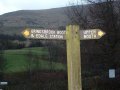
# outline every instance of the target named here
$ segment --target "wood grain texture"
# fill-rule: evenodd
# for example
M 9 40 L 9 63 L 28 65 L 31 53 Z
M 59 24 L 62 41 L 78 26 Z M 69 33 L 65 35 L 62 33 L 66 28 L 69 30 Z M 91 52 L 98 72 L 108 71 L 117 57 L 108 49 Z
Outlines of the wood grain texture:
M 81 65 L 80 50 L 80 39 L 79 30 L 79 26 L 77 25 L 70 25 L 66 27 L 66 37 L 67 41 L 66 39 L 67 47 L 67 58 L 68 74 L 68 89 L 71 90 L 82 90 L 81 75 Z

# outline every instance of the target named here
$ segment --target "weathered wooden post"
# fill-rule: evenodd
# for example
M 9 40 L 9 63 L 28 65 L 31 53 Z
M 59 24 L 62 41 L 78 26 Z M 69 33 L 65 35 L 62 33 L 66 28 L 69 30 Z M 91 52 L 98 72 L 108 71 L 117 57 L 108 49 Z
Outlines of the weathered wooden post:
M 80 49 L 80 39 L 79 26 L 77 25 L 70 25 L 66 27 L 66 36 L 67 52 L 67 59 L 68 75 L 68 90 L 82 90 L 82 86 L 81 73 L 81 64 Z

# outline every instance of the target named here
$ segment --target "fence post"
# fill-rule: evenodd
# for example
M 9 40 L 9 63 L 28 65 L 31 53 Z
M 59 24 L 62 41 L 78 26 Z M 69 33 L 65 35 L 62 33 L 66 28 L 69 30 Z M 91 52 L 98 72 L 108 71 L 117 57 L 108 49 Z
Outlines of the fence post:
M 81 64 L 80 49 L 80 41 L 79 26 L 77 25 L 68 25 L 66 28 L 66 36 L 67 52 L 67 60 L 68 76 L 68 90 L 82 90 L 82 86 L 81 73 Z

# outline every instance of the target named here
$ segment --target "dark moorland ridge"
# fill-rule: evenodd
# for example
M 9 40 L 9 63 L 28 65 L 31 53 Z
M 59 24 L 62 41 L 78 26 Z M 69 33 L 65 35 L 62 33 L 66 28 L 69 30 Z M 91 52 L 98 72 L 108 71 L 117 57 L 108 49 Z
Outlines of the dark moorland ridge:
M 65 29 L 66 25 L 70 23 L 70 21 L 67 15 L 69 12 L 70 14 L 69 9 L 72 7 L 69 6 L 67 7 L 54 8 L 50 9 L 36 10 L 22 10 L 6 13 L 2 15 L 0 15 L 0 33 L 9 34 L 20 34 L 21 31 L 26 28 L 42 28 L 49 29 L 47 28 L 52 29 L 63 29 L 61 30 Z M 85 5 L 84 9 L 84 13 L 87 13 L 87 7 L 90 5 Z M 82 8 L 80 4 L 79 7 L 80 8 Z M 73 15 L 71 14 L 68 15 Z
M 21 10 L 13 12 L 8 13 L 1 15 L 0 16 L 0 33 L 7 33 L 11 34 L 15 33 L 19 33 L 19 31 L 22 31 L 20 30 L 26 27 L 47 28 L 56 28 L 56 29 L 65 27 L 66 25 L 69 21 L 66 14 L 65 13 L 67 8 L 66 7 L 62 7 L 60 8 L 47 9 L 43 10 Z
M 71 8 L 69 7 L 63 7 L 59 8 L 56 8 L 40 10 L 22 10 L 11 12 L 1 15 L 0 16 L 0 33 L 3 34 L 1 33 L 8 34 L 20 34 L 21 31 L 26 28 L 42 28 L 49 29 L 47 28 L 52 29 L 65 29 L 65 26 L 70 23 L 70 21 L 67 15 L 69 11 L 68 12 L 68 8 Z M 89 12 L 88 7 L 94 4 L 89 4 L 84 6 L 84 9 L 82 13 L 83 13 L 89 17 L 87 18 L 91 18 L 89 16 Z M 82 9 L 82 6 L 81 5 L 77 6 Z M 73 13 L 69 14 L 69 15 L 73 15 L 71 14 Z

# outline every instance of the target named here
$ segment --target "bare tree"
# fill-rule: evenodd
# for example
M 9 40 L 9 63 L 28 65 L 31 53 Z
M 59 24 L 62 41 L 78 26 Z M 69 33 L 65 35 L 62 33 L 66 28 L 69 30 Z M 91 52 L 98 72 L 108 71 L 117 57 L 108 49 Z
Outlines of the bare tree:
M 33 54 L 31 50 L 28 50 L 27 55 L 26 53 L 27 61 L 26 59 L 27 63 L 27 67 L 29 78 L 31 79 L 33 72 L 33 63 L 34 59 Z
M 120 12 L 120 1 L 118 0 L 85 0 L 89 3 L 86 5 L 74 5 L 69 8 L 68 9 L 67 14 L 72 23 L 75 23 L 79 25 L 82 29 L 99 28 L 106 32 L 106 35 L 102 38 L 99 40 L 94 40 L 94 44 L 102 51 L 102 56 L 99 60 L 101 61 L 99 61 L 96 59 L 91 62 L 94 62 L 94 66 L 96 67 L 98 65 L 95 65 L 96 62 L 100 62 L 99 65 L 102 65 L 101 68 L 103 67 L 104 69 L 102 73 L 104 73 L 106 76 L 105 72 L 110 68 L 114 68 L 118 70 L 119 68 L 120 63 L 119 58 L 120 60 L 119 54 L 120 54 L 119 50 L 120 46 Z M 100 74 L 97 76 L 102 77 L 102 75 Z M 92 68 L 93 72 L 95 69 L 95 68 Z M 97 49 L 95 52 L 99 52 Z M 90 66 L 85 66 L 85 68 L 88 67 Z M 114 89 L 108 89 L 111 90 L 116 90 Z M 84 80 L 86 84 L 87 81 Z M 88 56 L 88 57 L 92 57 L 92 56 Z M 89 52 L 88 52 L 89 54 L 91 53 Z M 99 71 L 98 68 L 97 71 Z M 80 1 L 82 0 L 78 0 Z M 94 59 L 93 57 L 92 59 Z M 88 72 L 90 72 L 89 70 Z M 103 80 L 102 82 L 104 82 Z M 94 57 L 94 54 L 93 56 Z
M 87 14 L 85 14 L 85 10 L 86 12 L 85 7 L 82 3 L 81 5 L 72 4 L 72 6 L 68 7 L 66 11 L 65 12 L 68 17 L 70 20 L 70 24 L 77 24 L 81 26 L 81 28 L 87 28 L 88 22 L 87 18 Z
M 69 8 L 67 14 L 72 23 L 76 23 L 80 25 L 80 27 L 85 28 L 99 28 L 103 30 L 107 33 L 105 36 L 105 38 L 98 41 L 97 42 L 103 51 L 106 58 L 106 62 L 110 64 L 111 64 L 111 66 L 116 66 L 112 64 L 116 64 L 115 63 L 111 63 L 109 62 L 114 60 L 116 62 L 115 57 L 116 59 L 116 48 L 119 48 L 116 46 L 120 43 L 119 40 L 119 34 L 120 30 L 119 32 L 120 26 L 120 1 L 116 0 L 85 0 L 90 4 L 86 5 L 74 5 Z

